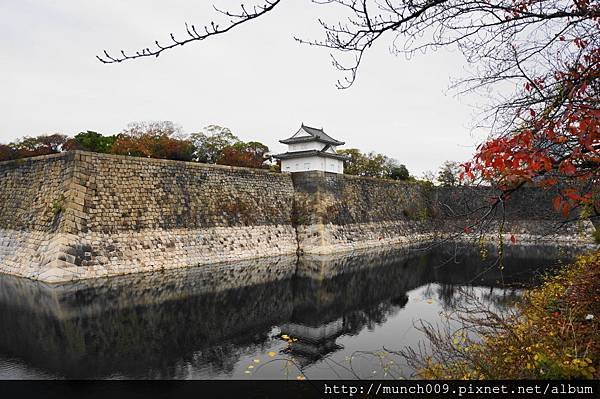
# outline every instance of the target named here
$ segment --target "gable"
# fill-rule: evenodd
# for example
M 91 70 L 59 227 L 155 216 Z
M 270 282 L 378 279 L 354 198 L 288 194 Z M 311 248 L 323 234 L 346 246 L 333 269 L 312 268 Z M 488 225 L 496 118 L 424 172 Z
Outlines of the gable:
M 307 137 L 312 137 L 312 135 L 307 132 L 302 128 L 301 128 L 290 138 Z

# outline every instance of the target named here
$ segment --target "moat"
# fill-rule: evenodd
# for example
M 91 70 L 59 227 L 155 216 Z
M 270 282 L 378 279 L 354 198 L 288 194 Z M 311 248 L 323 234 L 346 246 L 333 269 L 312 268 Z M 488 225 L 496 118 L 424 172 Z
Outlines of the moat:
M 444 322 L 443 314 L 466 300 L 465 292 L 500 310 L 510 307 L 525 288 L 539 284 L 541 276 L 574 257 L 574 252 L 566 248 L 510 245 L 506 249 L 502 270 L 493 247 L 487 247 L 484 259 L 480 248 L 447 245 L 434 248 L 369 252 L 347 255 L 264 258 L 232 264 L 213 265 L 148 274 L 141 274 L 52 285 L 0 274 L 0 379 L 263 379 L 296 378 L 302 372 L 308 378 L 393 378 L 384 374 L 375 357 L 362 354 L 417 345 L 424 338 L 415 326 L 421 320 L 433 323 Z M 401 371 L 408 377 L 412 371 L 401 367 Z M 352 371 L 348 366 L 352 357 Z

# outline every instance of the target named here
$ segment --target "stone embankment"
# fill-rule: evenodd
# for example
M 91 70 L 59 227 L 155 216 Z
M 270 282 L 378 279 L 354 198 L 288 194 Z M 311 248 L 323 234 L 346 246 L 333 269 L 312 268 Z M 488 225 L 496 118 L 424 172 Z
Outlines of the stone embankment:
M 252 169 L 163 160 L 128 157 L 74 151 L 60 154 L 0 163 L 0 272 L 53 283 L 57 282 L 160 270 L 198 265 L 301 253 L 325 254 L 381 246 L 413 245 L 419 242 L 437 240 L 461 231 L 482 213 L 474 209 L 485 207 L 486 189 L 441 189 L 419 184 L 388 181 L 319 172 L 310 172 L 291 175 Z M 529 242 L 542 239 L 568 241 L 578 244 L 588 243 L 590 225 L 565 224 L 558 230 L 555 225 L 562 222 L 551 209 L 549 193 L 530 188 L 514 198 L 504 216 L 492 215 L 487 229 L 491 237 L 497 237 L 501 220 L 505 219 L 503 235 L 515 234 Z

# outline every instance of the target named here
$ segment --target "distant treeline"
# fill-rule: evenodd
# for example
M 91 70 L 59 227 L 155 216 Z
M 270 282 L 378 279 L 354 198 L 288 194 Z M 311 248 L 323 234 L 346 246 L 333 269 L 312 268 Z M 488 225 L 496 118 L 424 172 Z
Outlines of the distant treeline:
M 269 155 L 269 147 L 257 141 L 243 142 L 227 128 L 211 125 L 197 133 L 183 134 L 180 127 L 169 121 L 159 121 L 157 122 L 137 122 L 129 124 L 122 132 L 114 135 L 105 135 L 92 131 L 81 132 L 72 137 L 61 134 L 42 135 L 35 137 L 26 137 L 5 145 L 0 143 L 0 161 L 52 154 L 72 150 L 80 150 L 111 154 L 218 164 L 268 169 L 277 167 Z
M 0 144 L 0 161 L 10 160 L 52 154 L 72 150 L 79 150 L 110 154 L 177 160 L 275 170 L 280 170 L 279 162 L 274 159 L 270 153 L 268 146 L 256 141 L 243 142 L 227 128 L 215 125 L 208 126 L 198 133 L 184 134 L 179 126 L 170 121 L 132 122 L 120 133 L 112 135 L 103 135 L 94 131 L 81 132 L 72 137 L 62 134 L 41 135 L 36 137 L 26 137 L 7 144 Z M 375 152 L 363 153 L 357 149 L 345 149 L 337 151 L 350 157 L 345 163 L 345 174 L 400 180 L 412 180 L 407 168 L 393 159 Z
M 339 150 L 338 153 L 347 155 L 350 159 L 344 163 L 344 174 L 399 180 L 414 180 L 405 165 L 399 163 L 397 160 L 375 152 L 363 153 L 357 149 L 352 148 Z

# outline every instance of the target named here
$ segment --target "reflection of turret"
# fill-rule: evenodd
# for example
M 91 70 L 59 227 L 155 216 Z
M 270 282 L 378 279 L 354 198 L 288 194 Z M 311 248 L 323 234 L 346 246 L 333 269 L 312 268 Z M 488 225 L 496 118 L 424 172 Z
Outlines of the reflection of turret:
M 297 364 L 302 367 L 312 363 L 325 356 L 342 348 L 340 345 L 336 344 L 336 338 L 347 332 L 347 327 L 343 318 L 340 318 L 325 324 L 315 327 L 294 323 L 285 323 L 280 326 L 282 335 L 291 337 L 293 340 L 289 345 L 287 352 L 293 356 Z

